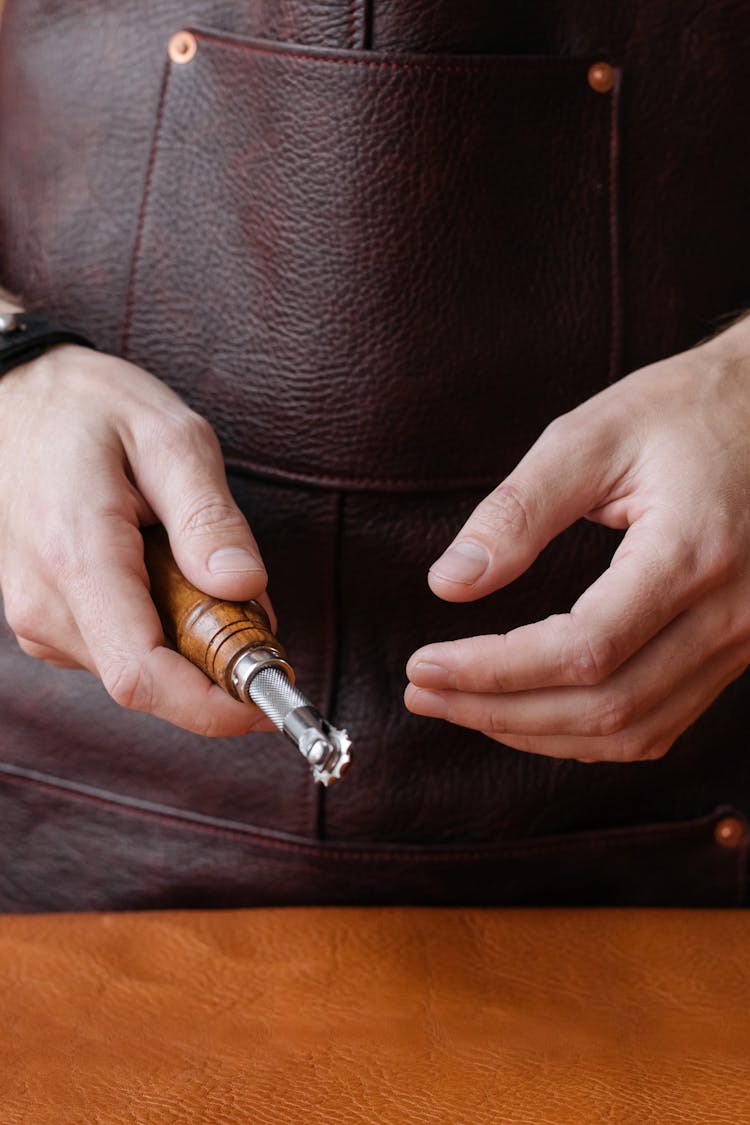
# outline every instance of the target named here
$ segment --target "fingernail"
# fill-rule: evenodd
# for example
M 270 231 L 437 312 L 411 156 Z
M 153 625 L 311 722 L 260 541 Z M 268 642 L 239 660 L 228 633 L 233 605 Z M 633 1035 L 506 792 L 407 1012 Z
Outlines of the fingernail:
M 209 558 L 207 564 L 208 570 L 213 574 L 248 572 L 258 572 L 263 570 L 263 566 L 252 553 L 242 548 L 226 547 L 216 550 Z
M 442 717 L 447 711 L 447 704 L 443 697 L 435 693 L 410 686 L 407 693 L 407 701 L 409 709 L 425 716 Z
M 431 662 L 419 661 L 411 671 L 410 677 L 413 683 L 420 687 L 443 690 L 455 688 L 455 674 L 442 666 Z
M 490 556 L 487 548 L 480 544 L 469 540 L 463 540 L 452 545 L 437 561 L 431 568 L 430 572 L 439 578 L 458 583 L 470 584 L 478 580 L 490 564 Z

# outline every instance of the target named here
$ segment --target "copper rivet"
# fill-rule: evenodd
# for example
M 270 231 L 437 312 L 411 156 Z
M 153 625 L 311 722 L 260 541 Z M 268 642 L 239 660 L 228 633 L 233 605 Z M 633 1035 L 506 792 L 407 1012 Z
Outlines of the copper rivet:
M 188 62 L 195 56 L 197 49 L 197 42 L 195 36 L 188 31 L 183 30 L 173 35 L 168 44 L 168 54 L 173 63 L 183 64 Z
M 745 826 L 742 820 L 735 817 L 729 816 L 723 818 L 716 823 L 714 830 L 714 835 L 716 843 L 725 848 L 734 848 L 738 846 L 742 840 L 745 834 Z
M 589 67 L 588 74 L 588 81 L 591 88 L 595 91 L 601 93 L 607 93 L 611 91 L 615 84 L 615 70 L 611 65 L 605 62 L 596 62 Z

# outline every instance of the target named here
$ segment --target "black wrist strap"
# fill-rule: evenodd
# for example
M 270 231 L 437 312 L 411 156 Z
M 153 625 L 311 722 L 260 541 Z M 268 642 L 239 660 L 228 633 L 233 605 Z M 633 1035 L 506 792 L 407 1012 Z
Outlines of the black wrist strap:
M 70 343 L 96 350 L 95 345 L 80 334 L 53 323 L 41 312 L 22 311 L 15 313 L 0 313 L 0 377 L 16 366 L 39 356 L 49 348 L 58 344 Z

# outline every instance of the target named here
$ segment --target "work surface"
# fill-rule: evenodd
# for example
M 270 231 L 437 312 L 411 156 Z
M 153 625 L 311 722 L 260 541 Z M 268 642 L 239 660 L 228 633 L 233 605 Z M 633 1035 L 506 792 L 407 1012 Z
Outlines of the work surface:
M 0 917 L 0 990 L 3 1028 L 0 1044 L 3 1125 L 181 1122 L 252 1123 L 511 1123 L 515 1125 L 739 1123 L 750 1122 L 750 914 L 660 911 L 286 909 L 230 912 Z

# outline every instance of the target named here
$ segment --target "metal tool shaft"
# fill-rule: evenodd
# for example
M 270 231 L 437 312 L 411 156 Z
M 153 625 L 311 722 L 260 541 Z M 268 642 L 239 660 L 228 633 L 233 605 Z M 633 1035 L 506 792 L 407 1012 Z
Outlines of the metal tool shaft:
M 350 761 L 349 748 L 351 744 L 346 732 L 335 728 L 325 720 L 279 667 L 265 667 L 252 678 L 247 690 L 251 699 L 297 747 L 309 763 L 315 779 L 326 786 L 333 780 L 339 778 Z
M 335 728 L 314 708 L 294 683 L 294 673 L 272 631 L 266 612 L 258 602 L 233 603 L 214 598 L 195 588 L 179 570 L 173 557 L 163 527 L 144 531 L 145 555 L 151 581 L 151 593 L 160 614 L 165 632 L 174 642 L 178 650 L 223 689 L 238 699 L 260 708 L 297 747 L 309 764 L 315 779 L 325 785 L 340 777 L 350 761 L 350 741 L 346 731 Z

